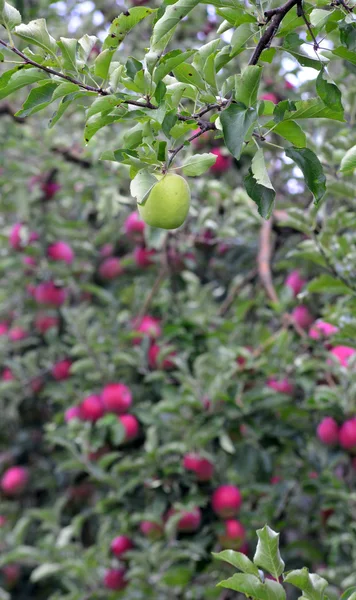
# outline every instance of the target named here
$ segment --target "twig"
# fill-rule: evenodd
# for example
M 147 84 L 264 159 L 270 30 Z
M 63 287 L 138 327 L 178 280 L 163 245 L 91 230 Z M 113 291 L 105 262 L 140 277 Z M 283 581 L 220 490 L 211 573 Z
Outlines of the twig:
M 227 313 L 233 302 L 236 296 L 245 286 L 248 283 L 254 279 L 258 273 L 257 267 L 247 273 L 243 279 L 232 286 L 227 296 L 224 301 L 221 305 L 218 312 L 218 316 L 223 316 Z
M 74 153 L 68 148 L 57 147 L 53 147 L 51 148 L 52 152 L 59 154 L 68 162 L 70 162 L 78 165 L 86 169 L 90 168 L 93 164 L 87 159 L 82 158 L 78 155 Z
M 283 19 L 290 10 L 297 4 L 298 0 L 288 0 L 285 4 L 277 8 L 265 12 L 265 16 L 268 22 L 271 22 L 264 32 L 259 41 L 249 61 L 248 65 L 256 65 L 264 49 L 268 48 L 277 32 L 280 25 Z
M 5 115 L 7 115 L 11 117 L 15 122 L 23 124 L 25 121 L 25 119 L 21 117 L 16 116 L 8 103 L 7 105 L 7 103 L 0 106 L 0 116 Z
M 278 304 L 279 300 L 273 284 L 270 265 L 272 249 L 271 236 L 273 218 L 271 217 L 268 221 L 263 221 L 260 232 L 259 249 L 257 260 L 258 268 L 258 273 L 263 286 L 265 289 L 268 296 L 273 302 Z
M 171 155 L 168 161 L 167 168 L 168 169 L 175 157 L 186 145 L 206 132 L 210 130 L 215 130 L 216 128 L 215 123 L 211 123 L 202 119 L 198 121 L 200 131 L 199 131 L 186 140 L 175 149 L 170 149 L 169 151 Z
M 298 0 L 297 5 L 297 14 L 302 17 L 306 25 L 310 35 L 313 41 L 313 47 L 316 53 L 319 48 L 319 44 L 316 38 L 312 29 L 311 24 L 306 17 L 303 5 L 303 0 Z

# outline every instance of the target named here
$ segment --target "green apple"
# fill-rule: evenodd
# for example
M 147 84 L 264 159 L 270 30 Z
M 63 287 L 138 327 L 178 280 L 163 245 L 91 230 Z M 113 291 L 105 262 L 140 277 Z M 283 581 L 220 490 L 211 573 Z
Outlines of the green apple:
M 138 204 L 138 209 L 141 217 L 148 225 L 164 229 L 175 229 L 181 226 L 184 222 L 188 214 L 190 203 L 190 190 L 188 184 L 184 178 L 176 174 L 167 173 L 153 187 L 148 197 L 143 204 Z

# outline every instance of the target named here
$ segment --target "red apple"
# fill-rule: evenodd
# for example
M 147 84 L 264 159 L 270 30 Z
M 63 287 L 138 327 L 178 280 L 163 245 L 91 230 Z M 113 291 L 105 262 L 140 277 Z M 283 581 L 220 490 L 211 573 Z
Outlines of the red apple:
M 108 280 L 112 280 L 123 274 L 124 270 L 118 257 L 107 257 L 101 264 L 99 268 L 99 274 L 102 279 Z
M 161 351 L 161 347 L 157 344 L 152 344 L 148 352 L 148 359 L 149 365 L 151 369 L 159 369 L 167 370 L 174 369 L 176 364 L 170 359 L 176 356 L 176 352 L 172 351 L 162 359 L 159 359 L 159 355 Z
M 119 569 L 115 569 L 111 568 L 106 571 L 104 578 L 104 584 L 105 588 L 112 590 L 122 590 L 127 586 L 128 582 L 125 577 L 126 573 L 125 569 L 121 568 Z
M 27 468 L 19 466 L 14 466 L 6 470 L 1 479 L 0 486 L 2 490 L 6 495 L 11 496 L 16 496 L 22 494 L 26 487 L 28 483 L 29 479 L 29 473 Z
M 191 510 L 185 510 L 179 511 L 181 515 L 176 527 L 178 532 L 185 533 L 192 533 L 198 530 L 201 524 L 202 516 L 200 508 L 198 507 Z M 167 518 L 172 516 L 178 512 L 172 508 L 167 512 Z
M 317 436 L 321 442 L 327 445 L 334 445 L 338 442 L 339 436 L 339 428 L 337 422 L 331 417 L 325 417 L 320 423 L 317 428 Z
M 295 87 L 287 78 L 284 82 L 284 88 L 288 90 L 294 90 L 295 88 Z
M 124 230 L 127 235 L 133 238 L 142 237 L 145 227 L 145 223 L 140 217 L 138 212 L 136 211 L 129 214 L 124 223 Z
M 64 359 L 54 364 L 52 368 L 51 373 L 54 379 L 58 381 L 68 379 L 70 376 L 70 370 L 72 363 L 73 362 L 68 359 Z
M 138 436 L 140 428 L 139 423 L 137 419 L 134 415 L 129 414 L 125 414 L 117 417 L 124 428 L 125 432 L 125 436 L 124 441 L 126 442 L 130 441 L 134 439 Z
M 302 278 L 298 270 L 293 270 L 288 276 L 285 282 L 285 285 L 291 289 L 295 297 L 299 294 L 306 283 L 306 280 Z
M 244 542 L 246 537 L 246 533 L 244 527 L 238 520 L 234 519 L 227 519 L 224 524 L 224 533 L 219 536 L 219 542 L 223 548 L 228 549 L 239 550 Z
M 271 485 L 276 485 L 282 481 L 282 479 L 279 475 L 275 475 L 271 477 L 270 481 Z
M 315 321 L 309 331 L 309 336 L 313 339 L 317 340 L 321 338 L 325 338 L 331 336 L 335 334 L 340 330 L 335 326 L 323 320 L 319 319 L 319 320 Z
M 15 378 L 12 372 L 9 368 L 5 368 L 2 373 L 1 379 L 4 381 L 11 381 L 15 380 Z
M 54 327 L 58 327 L 59 323 L 59 321 L 58 317 L 53 316 L 39 313 L 36 317 L 35 320 L 35 327 L 38 331 L 39 333 L 44 334 L 45 334 L 47 330 Z
M 8 331 L 8 324 L 5 322 L 0 322 L 0 336 L 2 336 L 7 335 Z
M 106 243 L 100 250 L 100 256 L 104 258 L 111 256 L 113 256 L 112 255 L 114 251 L 114 245 L 110 243 Z
M 267 92 L 261 96 L 261 100 L 270 101 L 274 103 L 274 104 L 278 104 L 279 101 L 277 97 L 274 93 Z
M 55 182 L 51 181 L 47 182 L 42 183 L 41 188 L 45 195 L 47 200 L 49 200 L 53 198 L 57 192 L 61 189 L 61 185 Z
M 19 326 L 15 326 L 9 330 L 8 335 L 9 339 L 14 342 L 16 341 L 20 341 L 28 337 L 28 333 L 21 327 Z
M 134 546 L 133 542 L 128 536 L 124 535 L 119 535 L 112 540 L 110 547 L 112 553 L 118 558 L 122 558 L 127 551 L 131 550 Z
M 4 515 L 0 515 L 0 527 L 1 527 L 5 526 L 7 522 L 7 518 Z
M 100 397 L 96 395 L 90 395 L 84 399 L 80 405 L 80 410 L 81 418 L 86 421 L 94 422 L 101 418 L 104 414 L 105 410 L 104 406 Z
M 309 328 L 313 321 L 313 317 L 310 312 L 307 306 L 303 305 L 298 305 L 292 312 L 292 317 L 294 321 L 300 328 L 305 329 Z
M 151 250 L 141 246 L 137 246 L 134 250 L 133 254 L 135 262 L 138 267 L 145 268 L 150 266 L 154 264 L 152 258 L 156 253 L 156 251 L 152 249 Z
M 194 453 L 189 453 L 184 456 L 183 461 L 183 467 L 187 470 L 193 471 L 196 475 L 198 480 L 202 482 L 211 480 L 213 476 L 214 470 L 214 465 L 207 459 L 202 457 L 198 454 Z
M 130 389 L 125 385 L 121 383 L 113 383 L 105 386 L 102 392 L 101 396 L 103 403 L 105 407 L 108 412 L 112 412 L 120 414 L 126 413 L 129 409 L 132 403 L 132 395 Z
M 220 148 L 213 148 L 210 152 L 216 156 L 217 158 L 214 165 L 211 166 L 210 169 L 211 172 L 217 174 L 221 174 L 229 170 L 232 164 L 232 159 L 231 155 L 227 153 L 225 155 Z
M 151 339 L 155 339 L 161 335 L 161 329 L 159 320 L 149 315 L 145 315 L 139 320 L 136 319 L 134 323 L 134 329 L 135 333 L 139 334 L 139 337 L 133 339 L 133 343 L 136 344 L 140 344 L 140 343 L 144 337 L 148 337 Z
M 1 568 L 5 581 L 5 583 L 8 588 L 12 588 L 18 581 L 20 578 L 21 574 L 21 570 L 19 565 L 14 563 L 10 563 L 10 564 L 5 565 Z
M 78 406 L 73 406 L 68 408 L 65 412 L 64 418 L 66 423 L 70 422 L 72 420 L 76 419 L 80 420 L 81 418 L 81 408 Z
M 10 234 L 9 239 L 9 243 L 12 248 L 16 250 L 21 250 L 25 247 L 30 243 L 39 239 L 38 233 L 34 232 L 29 232 L 26 225 L 22 223 L 15 223 L 12 228 Z
M 44 386 L 44 380 L 40 377 L 36 377 L 30 382 L 30 386 L 33 393 L 36 394 L 40 392 Z
M 22 262 L 25 268 L 25 273 L 28 274 L 32 273 L 37 265 L 35 258 L 31 256 L 23 256 L 22 258 Z
M 356 352 L 355 348 L 340 345 L 335 347 L 330 350 L 331 354 L 336 358 L 337 358 L 341 366 L 346 367 L 348 366 L 349 360 Z
M 235 516 L 239 509 L 242 503 L 242 497 L 240 491 L 237 487 L 233 485 L 227 484 L 228 485 L 223 485 L 216 489 L 212 497 L 212 507 L 215 513 L 219 516 L 225 519 Z
M 55 261 L 61 261 L 65 262 L 70 265 L 74 259 L 74 253 L 72 249 L 66 242 L 62 241 L 58 241 L 50 245 L 47 250 L 47 256 Z
M 50 305 L 55 307 L 59 307 L 66 301 L 67 295 L 67 290 L 63 288 L 56 286 L 52 281 L 49 281 L 38 284 L 35 288 L 34 291 L 34 298 L 38 304 Z
M 162 537 L 163 531 L 163 526 L 153 521 L 146 520 L 141 522 L 140 527 L 140 532 L 146 537 L 152 540 L 156 540 Z
M 344 422 L 340 429 L 339 434 L 339 442 L 342 447 L 347 450 L 356 450 L 356 417 L 354 417 Z

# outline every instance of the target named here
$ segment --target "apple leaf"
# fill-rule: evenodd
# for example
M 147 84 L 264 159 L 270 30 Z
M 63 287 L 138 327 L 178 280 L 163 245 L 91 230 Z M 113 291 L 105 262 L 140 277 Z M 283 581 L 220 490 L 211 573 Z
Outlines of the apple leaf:
M 48 32 L 45 18 L 35 20 L 31 21 L 27 24 L 18 25 L 15 29 L 16 34 L 28 43 L 32 44 L 39 47 L 46 52 L 54 56 L 56 53 L 56 48 L 57 46 L 56 41 Z
M 157 179 L 151 172 L 146 169 L 143 169 L 139 171 L 131 182 L 130 187 L 130 191 L 132 196 L 136 198 L 137 203 L 142 204 L 147 198 L 153 186 L 157 183 Z
M 252 108 L 247 108 L 243 103 L 233 103 L 221 113 L 220 118 L 223 130 L 224 139 L 227 147 L 233 156 L 239 161 L 241 154 L 246 135 L 250 128 L 257 118 L 257 112 Z
M 235 97 L 236 101 L 240 102 L 249 107 L 255 105 L 257 101 L 257 97 L 262 71 L 262 67 L 255 65 L 251 65 L 246 67 L 240 75 L 235 75 Z
M 356 145 L 355 145 L 348 150 L 345 155 L 341 161 L 340 167 L 340 171 L 343 173 L 349 173 L 353 171 L 356 167 Z
M 257 530 L 258 542 L 254 558 L 254 562 L 255 564 L 269 573 L 277 580 L 283 572 L 285 564 L 280 555 L 279 546 L 279 534 L 274 531 L 266 524 L 264 528 Z
M 326 192 L 326 179 L 322 165 L 314 152 L 307 148 L 290 147 L 285 150 L 285 154 L 294 161 L 301 170 L 302 170 L 306 184 L 313 195 L 315 200 L 315 204 L 318 204 Z
M 234 575 L 230 578 L 219 583 L 218 586 L 233 590 L 242 593 L 255 600 L 269 600 L 272 598 L 275 600 L 285 600 L 286 596 L 285 591 L 282 585 L 275 581 L 267 579 L 263 584 L 260 579 L 254 575 L 242 573 L 239 573 Z
M 326 106 L 327 106 L 331 109 L 339 112 L 343 112 L 343 108 L 341 100 L 341 92 L 335 84 L 328 82 L 324 79 L 324 70 L 321 70 L 316 80 L 316 90 L 319 96 L 322 100 Z
M 22 109 L 16 113 L 16 116 L 22 117 L 26 117 L 41 110 L 47 106 L 51 103 L 53 98 L 53 94 L 59 84 L 56 82 L 51 81 L 47 81 L 35 88 L 30 91 L 29 95 L 23 105 Z
M 18 10 L 7 2 L 4 2 L 2 8 L 0 7 L 0 24 L 9 30 L 13 30 L 15 26 L 21 24 L 21 16 Z
M 216 162 L 217 156 L 211 153 L 203 153 L 205 154 L 200 154 L 189 157 L 182 165 L 183 174 L 187 176 L 197 176 L 201 175 Z
M 291 571 L 285 577 L 284 581 L 293 585 L 302 590 L 304 598 L 308 600 L 322 600 L 324 596 L 324 593 L 328 583 L 325 579 L 316 574 L 310 574 L 307 568 L 304 568 Z
M 199 4 L 199 0 L 179 0 L 172 5 L 167 6 L 166 10 L 161 18 L 156 23 L 153 29 L 153 33 L 151 41 L 151 52 L 161 48 L 162 39 L 173 30 L 188 13 Z
M 231 550 L 225 550 L 218 553 L 212 553 L 215 559 L 223 561 L 228 563 L 237 568 L 242 572 L 254 575 L 259 576 L 259 571 L 257 567 L 245 554 Z
M 137 6 L 139 7 L 133 7 L 122 13 L 116 18 L 113 21 L 110 27 L 108 34 L 103 43 L 103 50 L 108 49 L 115 50 L 121 44 L 128 33 L 141 21 L 156 11 L 156 9 Z

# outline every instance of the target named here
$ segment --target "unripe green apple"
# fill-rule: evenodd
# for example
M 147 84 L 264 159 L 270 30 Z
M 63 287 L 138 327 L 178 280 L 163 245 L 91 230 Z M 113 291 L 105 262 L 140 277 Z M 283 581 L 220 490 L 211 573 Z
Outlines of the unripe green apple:
M 142 205 L 138 204 L 138 208 L 141 218 L 149 225 L 164 229 L 175 229 L 183 224 L 188 214 L 190 202 L 190 189 L 185 179 L 177 174 L 165 174 L 153 187 L 146 201 Z

